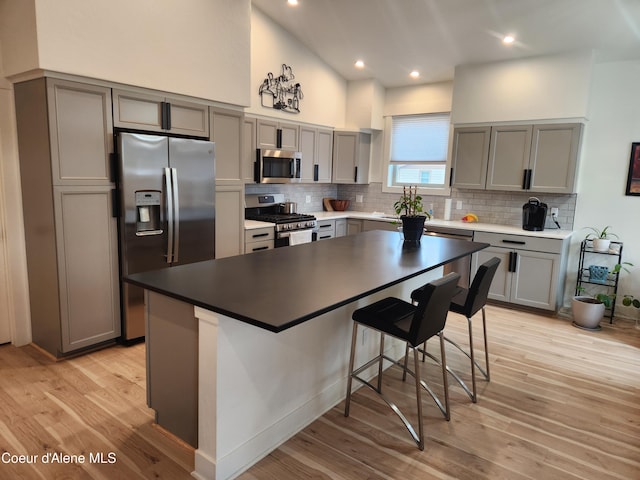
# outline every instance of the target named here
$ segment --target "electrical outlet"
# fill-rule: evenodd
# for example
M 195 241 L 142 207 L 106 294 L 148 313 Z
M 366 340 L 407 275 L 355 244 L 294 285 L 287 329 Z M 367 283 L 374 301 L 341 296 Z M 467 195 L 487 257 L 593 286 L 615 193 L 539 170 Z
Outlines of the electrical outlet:
M 558 216 L 559 210 L 557 207 L 551 207 L 551 215 L 554 216 Z
M 363 196 L 362 194 L 358 194 L 357 196 L 356 194 L 356 203 L 363 203 Z
M 460 210 L 461 208 L 462 210 L 462 201 L 457 201 L 456 205 L 456 209 Z
M 306 203 L 311 203 L 311 197 L 310 195 L 306 195 Z

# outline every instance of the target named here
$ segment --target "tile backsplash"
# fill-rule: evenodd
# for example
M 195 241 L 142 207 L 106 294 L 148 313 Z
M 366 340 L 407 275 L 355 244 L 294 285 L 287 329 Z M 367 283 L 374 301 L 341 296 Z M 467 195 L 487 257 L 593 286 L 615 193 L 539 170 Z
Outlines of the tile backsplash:
M 456 221 L 468 212 L 475 213 L 483 223 L 520 226 L 522 222 L 522 207 L 532 195 L 551 207 L 559 208 L 558 222 L 563 229 L 573 230 L 576 201 L 576 194 L 561 195 L 545 194 L 533 194 L 525 192 L 509 192 L 455 189 L 453 188 L 450 197 L 423 195 L 423 205 L 426 210 L 432 205 L 435 218 L 442 219 L 444 215 L 445 198 L 452 198 L 451 219 Z M 388 193 L 383 193 L 381 183 L 373 183 L 366 185 L 304 184 L 288 184 L 266 185 L 248 184 L 245 188 L 246 194 L 283 193 L 287 201 L 297 202 L 299 212 L 322 211 L 322 199 L 326 197 L 332 198 L 347 199 L 351 201 L 349 210 L 368 212 L 378 211 L 393 214 L 393 204 L 399 195 Z M 547 228 L 556 228 L 548 216 Z M 363 199 L 362 203 L 356 203 L 356 195 L 362 195 Z M 462 208 L 456 209 L 459 201 Z M 306 203 L 308 195 L 310 202 Z

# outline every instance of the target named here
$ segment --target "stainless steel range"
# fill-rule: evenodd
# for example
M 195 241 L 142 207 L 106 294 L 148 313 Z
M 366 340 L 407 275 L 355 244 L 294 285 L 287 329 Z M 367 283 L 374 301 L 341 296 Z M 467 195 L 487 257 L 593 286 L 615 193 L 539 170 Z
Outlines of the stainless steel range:
M 284 194 L 263 194 L 261 195 L 246 195 L 245 200 L 245 219 L 274 223 L 275 235 L 275 239 L 274 246 L 277 248 L 307 241 L 315 240 L 315 230 L 317 225 L 315 216 L 306 214 L 295 213 L 295 205 L 284 201 Z

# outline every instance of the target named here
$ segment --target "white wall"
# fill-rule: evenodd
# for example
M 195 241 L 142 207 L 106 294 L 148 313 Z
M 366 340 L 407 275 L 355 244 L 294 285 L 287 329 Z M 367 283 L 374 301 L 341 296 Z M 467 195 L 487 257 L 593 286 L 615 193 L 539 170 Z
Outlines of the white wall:
M 576 234 L 573 239 L 568 286 L 565 292 L 565 305 L 574 293 L 579 243 L 589 231 L 580 229 L 590 226 L 601 228 L 609 224 L 624 243 L 623 260 L 634 264 L 630 274 L 621 273 L 619 294 L 633 294 L 640 299 L 640 197 L 625 195 L 631 143 L 640 141 L 640 60 L 633 61 L 595 64 L 593 71 L 593 79 L 589 107 L 589 121 L 586 127 L 579 172 L 575 225 Z M 638 309 L 626 309 L 619 304 L 616 308 L 616 315 L 639 316 Z
M 17 345 L 23 345 L 31 342 L 31 336 L 24 231 L 23 227 L 21 193 L 17 147 L 13 93 L 11 85 L 4 77 L 2 70 L 2 57 L 0 54 L 0 333 L 0 342 L 11 340 Z
M 249 105 L 250 43 L 250 0 L 135 0 L 88 1 L 84 0 L 35 0 L 36 33 L 34 28 L 31 8 L 34 0 L 4 2 L 2 13 L 13 20 L 4 22 L 2 34 L 5 41 L 5 74 L 9 76 L 37 68 L 133 85 L 239 105 Z
M 455 71 L 453 98 L 452 123 L 457 125 L 467 123 L 580 118 L 587 116 L 590 82 L 593 59 L 593 52 L 579 52 L 570 54 L 529 58 L 517 60 L 476 65 L 458 66 Z
M 391 88 L 386 90 L 384 113 L 385 116 L 446 112 L 452 111 L 453 82 L 441 82 L 430 84 L 407 87 Z
M 274 117 L 289 121 L 297 121 L 342 128 L 345 124 L 347 82 L 305 47 L 295 38 L 272 21 L 254 6 L 251 17 L 251 64 L 250 107 L 244 111 L 253 114 Z M 280 75 L 282 63 L 292 67 L 296 82 L 300 82 L 304 97 L 301 102 L 299 114 L 286 113 L 275 109 L 262 107 L 258 93 L 260 86 L 270 71 L 275 76 Z

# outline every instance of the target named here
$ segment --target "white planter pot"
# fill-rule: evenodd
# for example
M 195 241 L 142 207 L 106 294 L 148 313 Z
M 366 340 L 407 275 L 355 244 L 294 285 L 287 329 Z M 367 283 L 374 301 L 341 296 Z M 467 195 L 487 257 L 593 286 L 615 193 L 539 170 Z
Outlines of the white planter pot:
M 576 326 L 584 329 L 595 330 L 599 330 L 600 328 L 599 324 L 603 317 L 605 309 L 604 303 L 596 301 L 593 297 L 585 296 L 577 296 L 572 299 L 573 323 Z
M 610 239 L 605 239 L 597 238 L 593 240 L 593 247 L 594 251 L 601 252 L 608 252 L 610 245 Z

